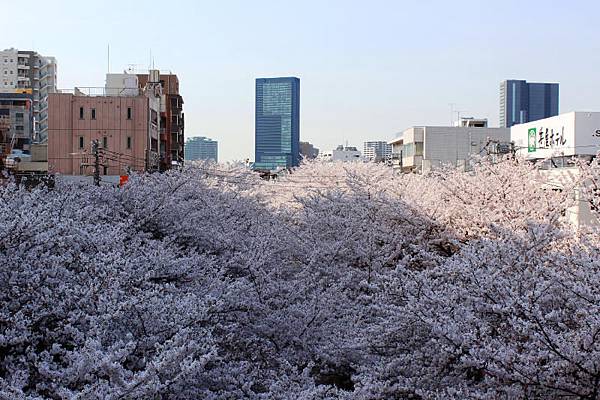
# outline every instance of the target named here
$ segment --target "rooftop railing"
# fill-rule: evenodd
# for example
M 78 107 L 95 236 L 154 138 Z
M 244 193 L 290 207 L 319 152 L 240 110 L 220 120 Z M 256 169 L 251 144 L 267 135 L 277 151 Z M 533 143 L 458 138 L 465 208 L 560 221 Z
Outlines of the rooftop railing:
M 76 87 L 72 89 L 62 89 L 57 92 L 62 93 L 72 94 L 76 96 L 103 97 L 133 97 L 138 96 L 143 94 L 142 90 L 138 88 L 117 88 L 95 87 Z

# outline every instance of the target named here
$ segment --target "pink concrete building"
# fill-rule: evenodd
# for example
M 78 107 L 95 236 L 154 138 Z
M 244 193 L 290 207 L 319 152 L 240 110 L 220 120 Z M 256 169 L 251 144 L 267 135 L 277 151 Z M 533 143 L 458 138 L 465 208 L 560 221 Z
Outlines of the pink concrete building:
M 76 89 L 74 94 L 68 93 L 51 93 L 48 98 L 48 172 L 66 175 L 92 175 L 94 171 L 94 159 L 91 145 L 93 140 L 98 140 L 100 157 L 100 175 L 125 175 L 128 170 L 141 172 L 158 169 L 159 157 L 158 141 L 160 128 L 158 116 L 160 112 L 160 93 L 138 91 L 138 96 L 129 92 L 125 95 L 87 95 Z

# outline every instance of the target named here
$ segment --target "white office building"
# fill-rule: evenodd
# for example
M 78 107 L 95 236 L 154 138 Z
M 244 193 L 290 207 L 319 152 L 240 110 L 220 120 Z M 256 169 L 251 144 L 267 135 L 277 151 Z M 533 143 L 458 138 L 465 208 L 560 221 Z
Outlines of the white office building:
M 324 151 L 318 155 L 318 159 L 322 161 L 336 161 L 349 162 L 362 161 L 361 153 L 355 147 L 340 145 L 335 150 Z
M 426 172 L 445 165 L 468 169 L 470 164 L 476 156 L 505 151 L 510 148 L 507 145 L 510 140 L 510 128 L 499 128 L 456 126 L 452 127 L 442 126 L 416 126 L 407 129 L 400 133 L 397 138 L 388 142 L 392 147 L 391 161 L 393 166 L 407 172 Z
M 363 156 L 365 160 L 375 162 L 380 162 L 388 160 L 392 152 L 392 146 L 385 141 L 370 141 L 364 142 L 363 149 Z

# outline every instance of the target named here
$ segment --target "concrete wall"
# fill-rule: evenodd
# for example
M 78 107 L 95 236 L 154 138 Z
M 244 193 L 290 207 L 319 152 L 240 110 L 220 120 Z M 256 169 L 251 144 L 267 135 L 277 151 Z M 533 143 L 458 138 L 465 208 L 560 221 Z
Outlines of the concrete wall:
M 126 166 L 136 171 L 143 171 L 145 167 L 146 151 L 148 143 L 148 125 L 149 121 L 148 106 L 148 98 L 142 96 L 136 97 L 99 97 L 77 96 L 70 94 L 54 93 L 49 96 L 48 159 L 50 172 L 68 175 L 92 174 L 93 167 L 81 168 L 81 163 L 93 163 L 93 159 L 90 155 L 91 140 L 98 139 L 102 147 L 103 137 L 107 138 L 108 149 L 111 153 L 111 160 L 104 160 L 108 168 L 106 175 L 122 175 Z M 132 110 L 132 118 L 127 120 L 127 110 L 130 106 Z M 96 120 L 91 119 L 91 109 L 96 109 Z M 131 137 L 131 149 L 127 148 L 127 136 Z M 80 107 L 84 108 L 84 117 L 80 120 Z M 80 137 L 83 138 L 84 148 L 79 148 Z M 101 175 L 105 171 L 101 167 Z
M 510 130 L 506 128 L 479 128 L 457 127 L 425 127 L 424 140 L 423 158 L 430 161 L 432 166 L 438 166 L 443 164 L 458 165 L 467 163 L 469 159 L 481 154 L 488 154 L 484 151 L 482 152 L 489 139 L 493 140 L 506 142 L 510 141 Z

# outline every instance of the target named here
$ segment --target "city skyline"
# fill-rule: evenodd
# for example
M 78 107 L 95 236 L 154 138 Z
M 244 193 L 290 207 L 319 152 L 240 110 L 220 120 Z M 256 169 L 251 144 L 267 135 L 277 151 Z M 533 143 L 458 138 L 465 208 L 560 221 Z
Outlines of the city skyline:
M 364 141 L 392 139 L 395 133 L 418 124 L 449 125 L 451 108 L 465 115 L 488 118 L 491 126 L 499 126 L 498 82 L 509 79 L 561 83 L 560 111 L 600 110 L 600 84 L 595 71 L 600 62 L 597 42 L 589 39 L 598 36 L 600 29 L 594 20 L 600 5 L 587 1 L 579 6 L 560 4 L 549 7 L 538 1 L 524 3 L 513 1 L 491 4 L 466 1 L 450 4 L 439 1 L 415 4 L 380 1 L 368 6 L 358 2 L 335 1 L 324 4 L 309 1 L 294 6 L 273 2 L 260 2 L 251 5 L 240 1 L 228 1 L 228 7 L 204 2 L 181 1 L 171 13 L 178 18 L 177 41 L 160 30 L 162 15 L 150 12 L 144 14 L 146 30 L 144 42 L 124 39 L 131 37 L 132 21 L 139 17 L 142 9 L 159 9 L 157 1 L 122 3 L 109 1 L 83 8 L 73 1 L 59 1 L 42 13 L 22 13 L 16 3 L 6 3 L 4 10 L 11 18 L 6 21 L 5 30 L 21 33 L 5 39 L 2 48 L 13 47 L 55 56 L 58 64 L 58 87 L 104 86 L 103 77 L 109 66 L 112 72 L 120 72 L 131 65 L 140 70 L 154 64 L 158 69 L 171 71 L 179 76 L 185 98 L 186 128 L 190 135 L 206 134 L 220 142 L 220 158 L 224 161 L 254 157 L 254 79 L 263 76 L 297 76 L 303 81 L 303 99 L 300 140 L 312 142 L 319 148 L 332 148 L 343 141 L 358 145 Z M 534 29 L 519 19 L 506 19 L 515 9 L 533 21 L 543 21 L 543 25 L 561 29 Z M 51 20 L 56 22 L 43 36 L 21 27 L 31 24 L 40 25 Z M 98 30 L 95 21 L 111 21 L 111 30 Z M 279 15 L 293 15 L 293 18 L 274 18 Z M 32 1 L 34 7 L 45 3 Z M 107 50 L 110 44 L 110 63 Z

